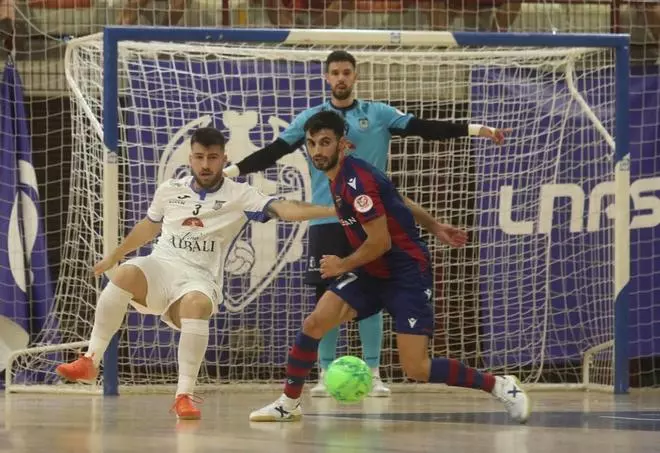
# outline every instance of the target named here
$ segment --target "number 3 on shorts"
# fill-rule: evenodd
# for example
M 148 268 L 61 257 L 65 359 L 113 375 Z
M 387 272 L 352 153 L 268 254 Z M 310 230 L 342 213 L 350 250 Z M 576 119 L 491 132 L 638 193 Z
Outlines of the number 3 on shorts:
M 337 289 L 340 290 L 342 289 L 350 283 L 355 281 L 358 278 L 356 274 L 355 274 L 351 272 L 344 274 L 340 277 L 340 281 L 336 286 Z

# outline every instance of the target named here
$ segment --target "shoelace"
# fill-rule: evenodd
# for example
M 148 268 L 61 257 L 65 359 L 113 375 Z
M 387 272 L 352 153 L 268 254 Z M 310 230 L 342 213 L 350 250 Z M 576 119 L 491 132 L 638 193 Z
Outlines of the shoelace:
M 90 361 L 93 365 L 93 356 L 89 357 L 87 357 L 82 353 L 80 353 L 80 355 L 77 361 L 73 362 L 72 364 L 75 369 L 79 369 L 85 367 L 86 367 L 87 361 Z
M 175 412 L 176 408 L 180 403 L 183 399 L 188 399 L 192 402 L 190 403 L 199 404 L 203 404 L 203 398 L 200 397 L 196 395 L 185 394 L 181 394 L 176 397 L 174 402 L 170 410 L 170 413 Z
M 289 408 L 285 402 L 287 401 L 283 398 L 285 397 L 281 397 L 272 405 L 275 407 L 280 407 L 285 411 L 288 413 L 294 410 L 299 407 L 300 407 L 301 403 L 299 399 L 295 405 L 295 406 Z

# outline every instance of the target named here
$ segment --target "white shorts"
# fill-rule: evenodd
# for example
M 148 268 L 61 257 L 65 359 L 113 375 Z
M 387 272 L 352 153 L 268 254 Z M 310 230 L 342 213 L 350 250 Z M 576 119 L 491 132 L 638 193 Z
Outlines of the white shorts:
M 221 300 L 221 289 L 214 281 L 203 275 L 196 269 L 152 256 L 143 256 L 128 260 L 122 265 L 132 265 L 137 267 L 144 273 L 147 283 L 146 307 L 132 300 L 131 305 L 139 312 L 143 314 L 160 315 L 162 321 L 174 329 L 179 330 L 170 317 L 168 313 L 170 306 L 186 294 L 193 291 L 198 291 L 206 295 L 213 302 L 212 315 L 216 314 Z

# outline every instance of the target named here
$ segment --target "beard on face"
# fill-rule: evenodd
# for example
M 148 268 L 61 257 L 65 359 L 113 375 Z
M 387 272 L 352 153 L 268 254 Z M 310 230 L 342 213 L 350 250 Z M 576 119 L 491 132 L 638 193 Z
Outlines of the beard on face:
M 222 171 L 214 175 L 211 171 L 203 170 L 199 173 L 198 173 L 191 169 L 191 171 L 197 185 L 205 189 L 210 189 L 216 187 L 220 183 L 223 178 L 223 174 Z
M 334 88 L 332 91 L 332 96 L 338 100 L 343 100 L 347 99 L 351 96 L 352 92 L 352 87 L 348 89 L 345 85 L 343 88 Z
M 322 156 L 317 156 L 313 158 L 313 164 L 316 169 L 323 171 L 328 171 L 336 167 L 338 163 L 339 157 L 339 147 L 338 145 L 335 151 L 332 156 L 328 157 Z

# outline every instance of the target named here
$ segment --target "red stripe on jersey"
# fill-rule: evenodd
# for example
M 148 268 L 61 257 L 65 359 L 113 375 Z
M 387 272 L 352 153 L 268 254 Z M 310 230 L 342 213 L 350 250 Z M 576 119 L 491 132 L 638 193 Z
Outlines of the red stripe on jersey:
M 375 260 L 364 265 L 363 268 L 371 275 L 381 278 L 388 278 L 392 276 L 386 259 L 382 256 Z M 343 226 L 349 243 L 355 251 L 364 241 L 350 226 Z M 346 189 L 346 183 L 342 183 L 342 194 L 345 195 L 345 201 L 349 203 L 353 207 L 354 198 L 350 190 Z M 362 225 L 376 218 L 364 219 L 357 219 L 361 226 Z M 357 218 L 360 214 L 353 208 Z M 383 208 L 382 215 L 386 215 Z M 383 206 L 381 202 L 379 206 Z
M 370 195 L 374 204 L 375 213 L 366 218 L 358 212 L 353 205 L 355 197 L 347 187 L 344 174 L 340 183 L 341 193 L 345 198 L 344 200 L 350 204 L 357 219 L 361 225 L 384 215 L 387 219 L 388 229 L 394 245 L 420 263 L 420 270 L 426 270 L 429 264 L 421 247 L 415 242 L 410 237 L 395 218 L 386 210 L 381 197 L 380 186 L 371 172 L 362 168 L 354 163 L 351 167 L 362 186 L 363 192 Z M 391 274 L 387 260 L 383 256 L 363 266 L 365 270 L 372 275 L 382 278 L 389 278 Z M 352 247 L 356 250 L 364 241 L 349 226 L 345 226 L 346 235 Z
M 399 223 L 396 218 L 386 212 L 383 202 L 379 199 L 379 203 L 383 214 L 387 215 L 388 228 L 392 239 L 392 243 L 411 256 L 420 263 L 421 270 L 426 270 L 429 263 L 422 249 L 408 234 Z M 359 173 L 360 179 L 366 191 L 372 191 L 378 193 L 380 188 L 372 174 L 355 164 L 354 168 L 357 173 Z

